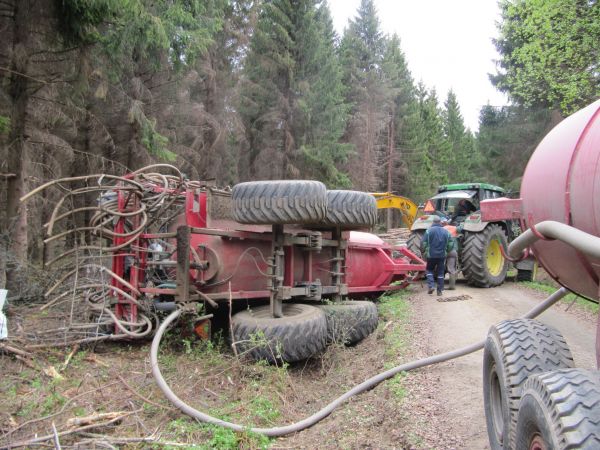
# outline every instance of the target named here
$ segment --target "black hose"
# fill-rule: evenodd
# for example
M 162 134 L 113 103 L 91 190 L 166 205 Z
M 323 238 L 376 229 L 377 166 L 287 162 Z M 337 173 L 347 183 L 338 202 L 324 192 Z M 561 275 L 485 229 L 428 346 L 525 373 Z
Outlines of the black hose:
M 485 340 L 473 344 L 459 349 L 397 366 L 373 377 L 356 386 L 330 403 L 315 414 L 298 422 L 286 426 L 267 428 L 254 428 L 225 421 L 214 417 L 197 410 L 184 402 L 171 390 L 162 376 L 158 364 L 158 351 L 161 339 L 168 326 L 180 316 L 182 311 L 178 309 L 170 314 L 163 322 L 157 331 L 152 342 L 150 353 L 150 358 L 153 375 L 159 387 L 170 401 L 178 408 L 188 415 L 204 422 L 222 426 L 239 432 L 248 431 L 265 435 L 271 437 L 277 437 L 300 431 L 313 425 L 326 417 L 349 398 L 372 388 L 383 381 L 394 376 L 399 373 L 447 361 L 481 350 L 485 344 Z M 524 315 L 523 318 L 534 318 L 546 310 L 570 292 L 565 288 L 560 288 L 541 303 Z M 209 317 L 204 315 L 201 319 Z

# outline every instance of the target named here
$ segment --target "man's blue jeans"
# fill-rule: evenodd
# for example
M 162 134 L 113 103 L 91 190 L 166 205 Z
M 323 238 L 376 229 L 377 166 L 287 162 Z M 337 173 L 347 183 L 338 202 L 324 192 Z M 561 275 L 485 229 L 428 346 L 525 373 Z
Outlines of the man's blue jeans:
M 445 264 L 445 256 L 440 258 L 427 258 L 426 273 L 427 284 L 429 289 L 433 289 L 436 285 L 437 280 L 437 291 L 442 293 L 444 286 Z

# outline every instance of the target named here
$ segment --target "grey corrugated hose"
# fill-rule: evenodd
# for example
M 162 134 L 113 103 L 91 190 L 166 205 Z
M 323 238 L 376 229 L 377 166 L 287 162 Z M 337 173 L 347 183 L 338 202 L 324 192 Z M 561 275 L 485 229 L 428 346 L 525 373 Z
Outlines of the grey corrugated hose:
M 485 340 L 473 344 L 456 350 L 397 366 L 373 377 L 358 385 L 333 401 L 313 415 L 298 422 L 286 426 L 267 428 L 255 428 L 224 421 L 197 410 L 184 402 L 171 390 L 162 376 L 158 364 L 158 351 L 161 339 L 168 326 L 180 316 L 182 310 L 176 310 L 165 319 L 157 331 L 151 345 L 150 358 L 153 375 L 159 387 L 170 401 L 187 415 L 207 423 L 218 425 L 237 431 L 249 431 L 262 434 L 271 437 L 281 436 L 300 431 L 313 425 L 326 417 L 338 407 L 351 397 L 374 387 L 383 381 L 399 373 L 404 372 L 454 359 L 481 350 L 484 346 Z M 534 318 L 543 312 L 570 292 L 566 288 L 561 288 L 526 314 L 522 318 Z

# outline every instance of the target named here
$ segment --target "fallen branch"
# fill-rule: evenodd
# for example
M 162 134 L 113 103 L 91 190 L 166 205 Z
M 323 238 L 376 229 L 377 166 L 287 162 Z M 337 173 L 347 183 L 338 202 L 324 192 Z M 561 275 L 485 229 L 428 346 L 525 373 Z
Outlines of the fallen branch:
M 181 443 L 177 442 L 161 441 L 159 436 L 155 436 L 155 432 L 151 436 L 135 438 L 136 437 L 110 437 L 93 433 L 82 433 L 82 434 L 91 438 L 77 443 L 80 445 L 87 444 L 91 444 L 103 442 L 119 445 L 131 443 L 153 443 L 162 446 L 185 447 L 190 447 L 191 443 Z M 88 445 L 83 448 L 93 448 L 93 445 Z
M 21 356 L 25 358 L 31 358 L 34 356 L 30 353 L 15 347 L 9 345 L 4 343 L 0 343 L 0 350 L 1 350 L 7 353 L 11 353 L 12 354 Z
M 159 404 L 150 400 L 143 396 L 139 393 L 127 383 L 125 379 L 120 375 L 117 375 L 120 380 L 125 386 L 128 390 L 132 392 L 133 394 L 145 402 L 154 406 L 165 409 L 171 411 L 176 411 L 176 408 L 173 408 Z
M 94 423 L 77 428 L 39 437 L 21 441 L 8 443 L 8 445 L 0 447 L 0 450 L 6 450 L 19 447 L 26 447 L 46 441 L 55 439 L 55 436 L 60 437 L 77 433 L 94 428 L 103 427 L 113 424 L 132 414 L 143 411 L 140 409 L 135 411 L 127 412 L 104 423 Z M 110 412 L 105 414 L 111 414 Z
M 71 360 L 74 355 L 79 349 L 79 344 L 75 344 L 73 347 L 72 351 L 69 353 L 65 359 L 65 360 L 60 369 L 60 371 L 64 371 L 68 366 Z
M 54 422 L 52 422 L 53 437 L 53 441 L 55 449 L 56 450 L 61 450 L 61 447 L 57 430 Z
M 114 411 L 116 412 L 102 413 L 95 413 L 91 415 L 82 417 L 75 417 L 67 420 L 66 424 L 68 427 L 89 425 L 94 424 L 101 421 L 107 420 L 111 421 L 119 418 L 123 416 L 128 413 L 125 411 Z
M 118 383 L 118 381 L 113 381 L 113 382 L 97 387 L 97 388 L 86 391 L 68 399 L 59 411 L 55 413 L 42 417 L 34 419 L 29 420 L 19 425 L 15 428 L 7 432 L 3 437 L 7 437 L 26 426 L 31 424 L 49 419 L 57 416 L 63 413 L 72 402 L 80 398 L 96 391 L 105 389 Z

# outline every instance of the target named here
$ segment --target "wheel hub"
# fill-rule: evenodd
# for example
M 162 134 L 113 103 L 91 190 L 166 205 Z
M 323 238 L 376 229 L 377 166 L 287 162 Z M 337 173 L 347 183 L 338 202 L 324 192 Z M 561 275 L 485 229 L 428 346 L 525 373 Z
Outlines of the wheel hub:
M 546 447 L 547 448 L 543 439 L 539 434 L 536 434 L 533 438 L 529 446 L 529 450 L 546 450 Z
M 499 276 L 502 270 L 504 263 L 504 258 L 501 251 L 501 245 L 499 241 L 494 239 L 489 242 L 486 254 L 486 262 L 489 273 L 493 276 Z
M 496 371 L 496 367 L 494 366 L 491 371 L 489 383 L 490 383 L 491 401 L 491 412 L 493 425 L 497 440 L 501 445 L 503 442 L 504 418 L 502 407 L 502 400 L 500 380 Z

